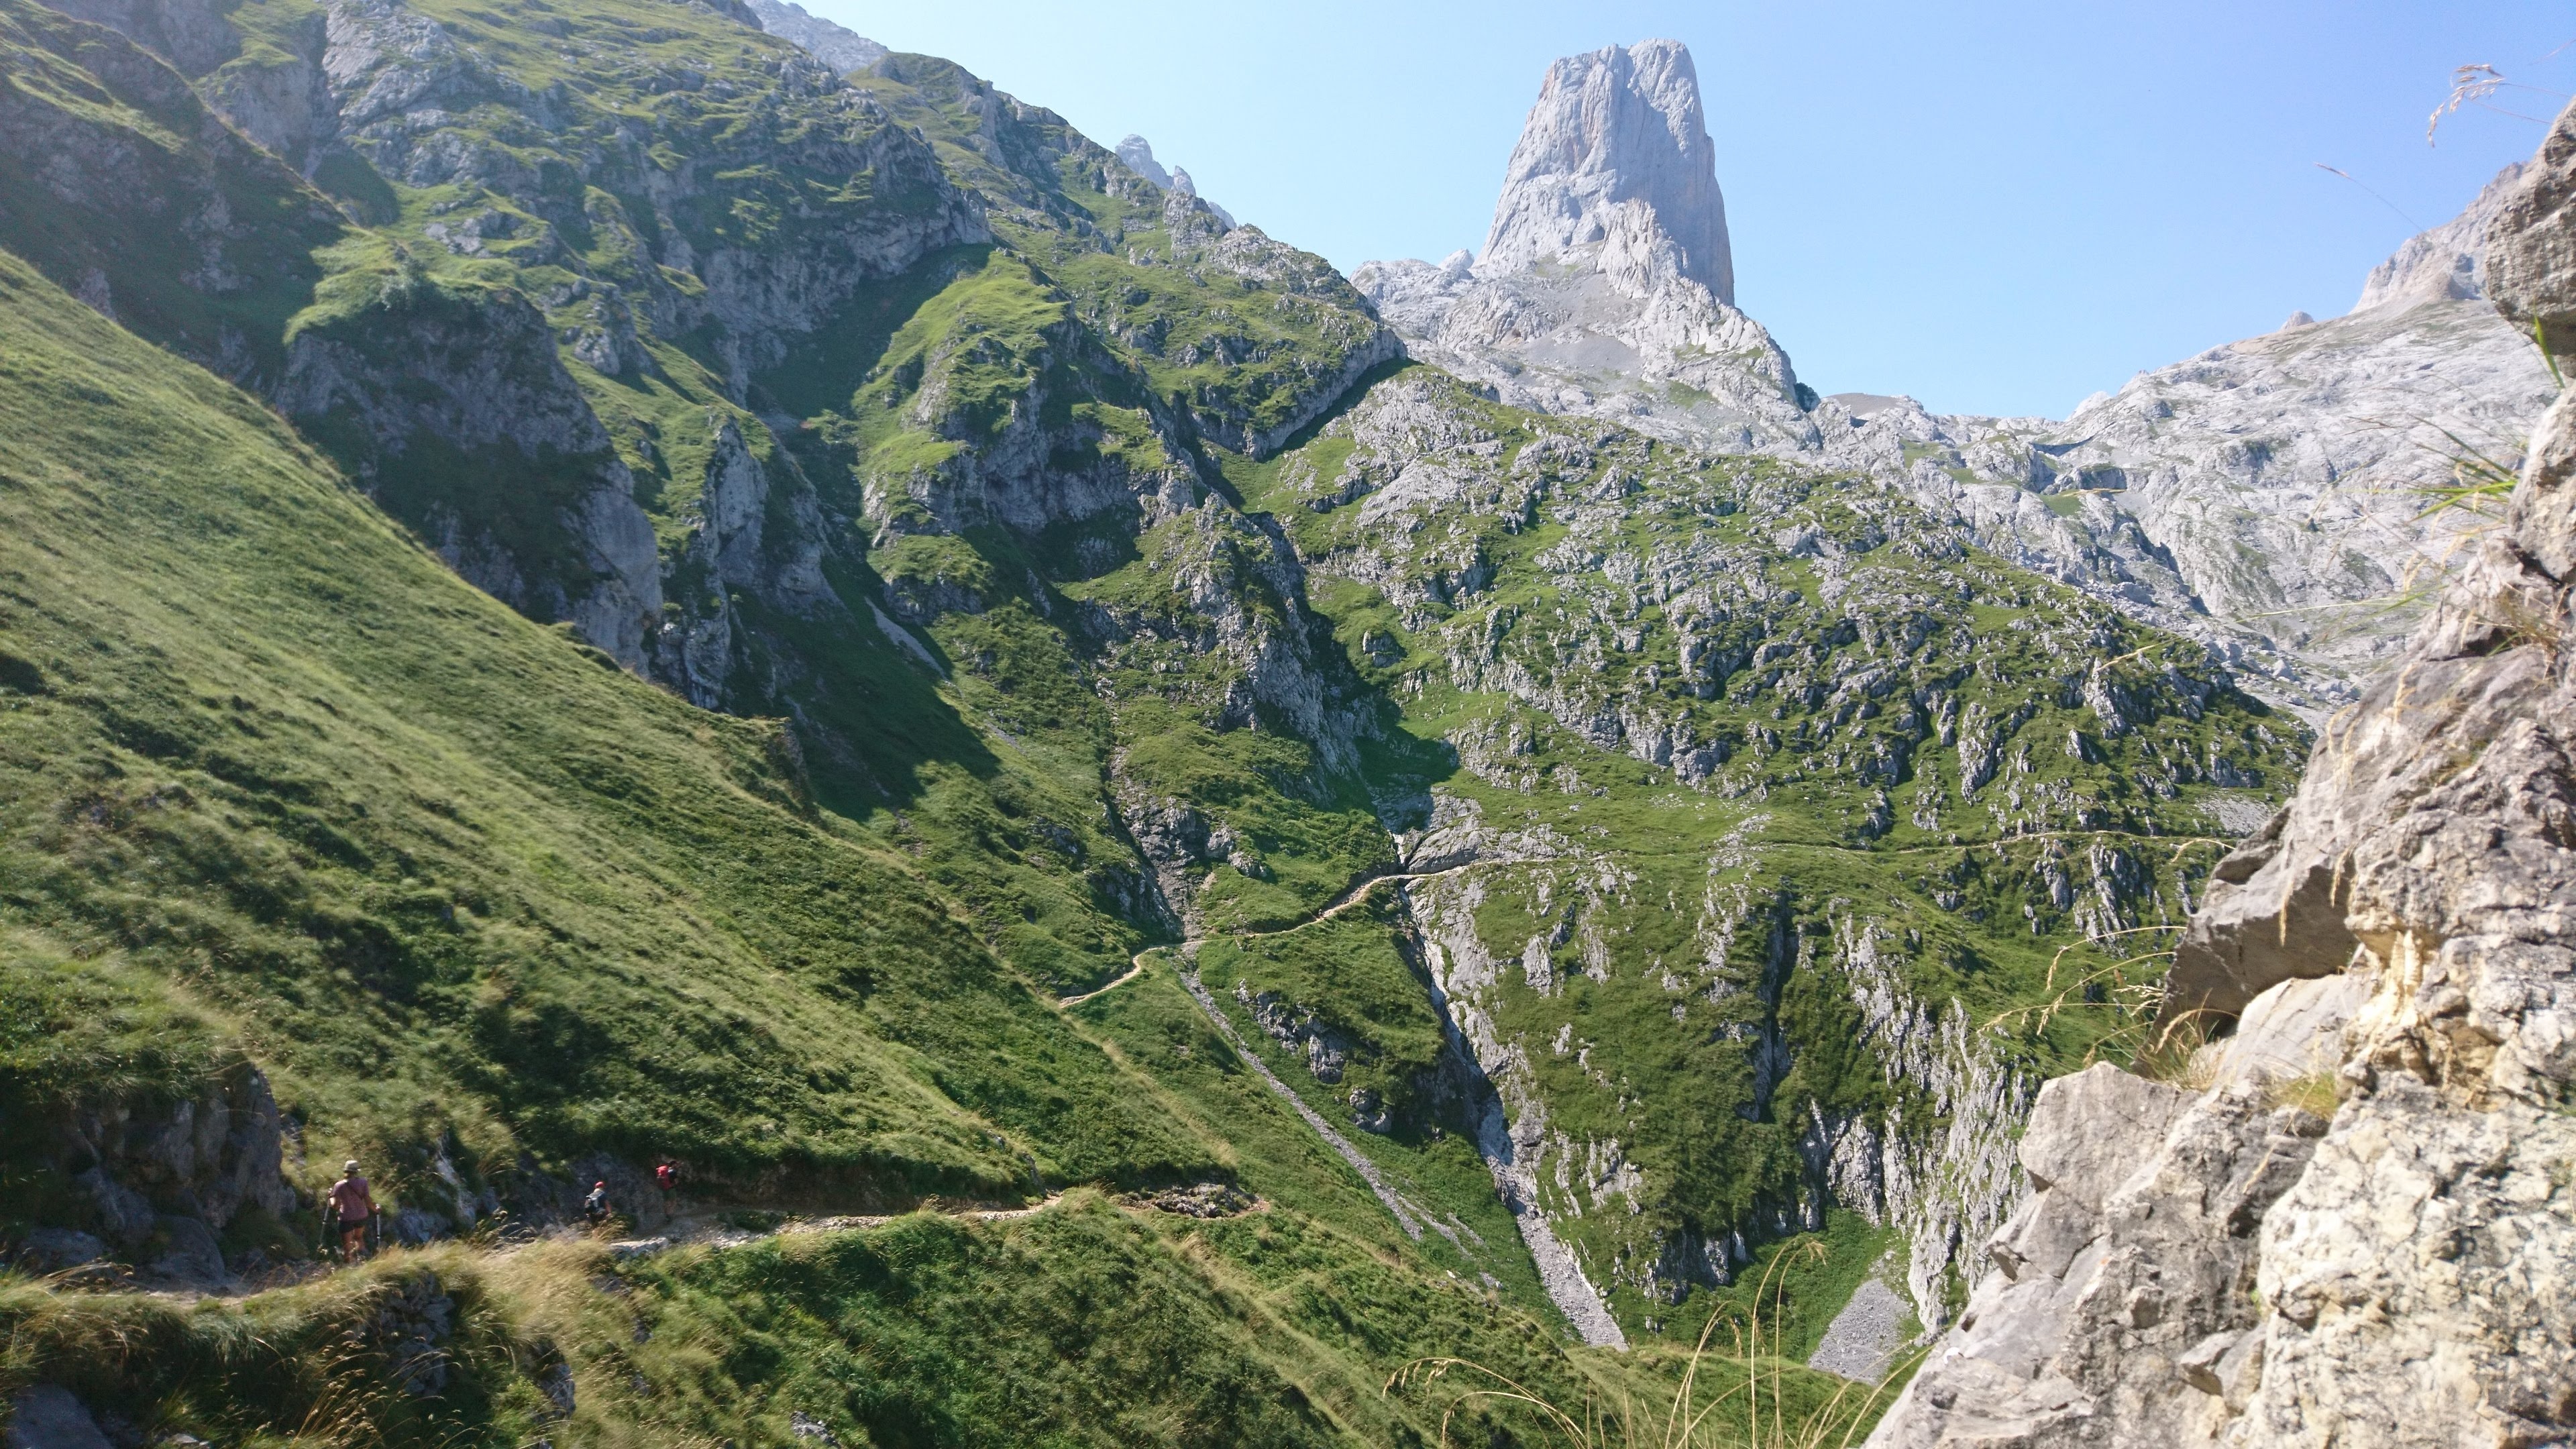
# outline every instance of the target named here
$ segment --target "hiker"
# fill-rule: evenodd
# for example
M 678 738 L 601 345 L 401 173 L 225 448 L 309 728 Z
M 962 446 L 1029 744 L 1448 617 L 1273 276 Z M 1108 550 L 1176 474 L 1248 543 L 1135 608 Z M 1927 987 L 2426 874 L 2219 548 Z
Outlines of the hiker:
M 608 1185 L 604 1180 L 598 1180 L 583 1203 L 583 1211 L 588 1221 L 595 1227 L 606 1224 L 610 1216 Z
M 353 1262 L 363 1256 L 367 1231 L 376 1210 L 370 1185 L 363 1175 L 358 1160 L 344 1162 L 344 1176 L 329 1188 L 327 1202 L 338 1224 L 343 1262 Z
M 662 1200 L 662 1207 L 666 1217 L 674 1213 L 679 1172 L 675 1163 L 665 1159 L 656 1166 L 654 1175 Z

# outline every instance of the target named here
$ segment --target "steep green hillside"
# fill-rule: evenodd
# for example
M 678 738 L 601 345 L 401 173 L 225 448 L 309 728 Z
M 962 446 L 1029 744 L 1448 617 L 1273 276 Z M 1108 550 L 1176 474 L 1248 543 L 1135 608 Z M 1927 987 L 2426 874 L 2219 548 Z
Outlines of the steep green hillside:
M 584 1153 L 679 1154 L 728 1179 L 868 1198 L 932 1191 L 1014 1195 L 1047 1181 L 1170 1178 L 1211 1168 L 1216 1147 L 1172 1123 L 976 941 L 900 861 L 809 803 L 792 741 L 773 723 L 702 714 L 475 592 L 401 536 L 253 403 L 151 351 L 10 262 L 0 388 L 0 562 L 8 675 L 0 901 L 16 923 L 84 956 L 113 952 L 149 972 L 269 1067 L 328 1157 L 344 1142 L 437 1144 L 451 1130 L 460 1169 L 514 1172 L 523 1151 L 557 1164 Z
M 1080 1193 L 1023 1219 L 980 1227 L 926 1217 L 609 1268 L 595 1248 L 443 1249 L 232 1305 L 54 1291 L 0 1274 L 0 1391 L 62 1383 L 141 1429 L 228 1441 L 281 1434 L 428 1442 L 798 1443 L 797 1414 L 858 1442 L 1427 1443 L 1449 1393 L 1380 1394 L 1385 1377 L 1417 1355 L 1465 1353 L 1577 1402 L 1603 1366 L 1574 1363 L 1518 1302 L 1542 1303 L 1526 1280 L 1500 1293 L 1418 1251 L 1161 978 L 1067 1020 L 982 947 L 911 868 L 811 802 L 779 727 L 695 711 L 457 581 L 244 395 L 124 334 L 9 257 L 0 265 L 0 986 L 9 1220 L 84 1221 L 83 1187 L 45 1157 L 60 1113 L 103 1103 L 150 1113 L 247 1053 L 271 1073 L 314 1167 L 363 1151 L 388 1202 L 441 1209 L 444 1169 L 527 1208 L 574 1155 L 677 1153 L 700 1194 L 855 1207 L 933 1191 L 1011 1197 L 1048 1185 L 1234 1175 L 1266 1200 L 1259 1211 L 1201 1223 Z M 1478 1226 L 1507 1243 L 1509 1220 L 1487 1206 Z

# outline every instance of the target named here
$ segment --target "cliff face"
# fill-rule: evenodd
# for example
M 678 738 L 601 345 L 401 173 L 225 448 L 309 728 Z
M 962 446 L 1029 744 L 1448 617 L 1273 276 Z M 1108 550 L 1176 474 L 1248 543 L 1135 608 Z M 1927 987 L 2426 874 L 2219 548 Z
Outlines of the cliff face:
M 1353 273 L 1353 281 L 1413 344 L 1415 355 L 1480 382 L 1511 404 L 1542 411 L 1589 415 L 1723 450 L 1813 448 L 1819 439 L 1789 360 L 1762 327 L 1733 306 L 1734 278 L 1724 210 L 1692 59 L 1677 42 L 1657 40 L 1566 58 L 1551 66 L 1511 159 L 1482 257 L 1455 255 L 1436 267 L 1417 261 L 1371 262 Z
M 1987 1249 L 1995 1268 L 1874 1438 L 1875 1443 L 2490 1445 L 2561 1442 L 2576 1420 L 2576 1193 L 2569 1188 L 2576 1095 L 2576 766 L 2565 731 L 2576 689 L 2564 648 L 2576 552 L 2566 524 L 2576 412 L 2563 398 L 2542 419 L 2507 508 L 2391 670 L 2331 724 L 2291 808 L 2220 870 L 2167 994 L 2169 1020 L 2198 1011 L 2235 1016 L 2234 1034 L 2203 1049 L 2188 1087 L 2134 1080 L 2105 1067 L 2047 1086 L 2020 1153 L 2035 1194 Z M 2505 318 L 2562 346 L 2552 325 L 2576 304 L 2576 108 L 2570 109 L 2489 223 L 2487 282 Z
M 1598 256 L 1601 270 L 1625 291 L 1641 294 L 1676 277 L 1697 282 L 1726 305 L 1734 302 L 1733 268 L 1724 210 L 1692 58 L 1678 41 L 1652 40 L 1558 60 L 1550 69 L 1513 155 L 1477 272 L 1488 279 Z
M 1928 507 L 1966 522 L 1995 551 L 2212 645 L 2277 698 L 2315 716 L 2354 699 L 2365 682 L 2398 655 L 2432 593 L 2474 550 L 2466 511 L 2436 508 L 2458 465 L 2510 467 L 2555 388 L 2526 329 L 2507 324 L 2478 293 L 2487 223 L 2520 168 L 2511 168 L 2456 220 L 2413 240 L 2375 271 L 2353 313 L 2323 322 L 2302 320 L 2147 373 L 2087 402 L 2065 421 L 1933 416 L 1902 399 L 1826 426 L 1827 453 L 1905 487 Z
M 889 53 L 886 47 L 832 22 L 809 14 L 803 7 L 786 0 L 749 0 L 750 8 L 767 32 L 792 42 L 841 74 L 870 68 Z
M 2370 273 L 2352 310 L 2355 314 L 2378 308 L 2444 300 L 2476 300 L 2486 297 L 2485 263 L 2490 225 L 2509 197 L 2517 191 L 2525 168 L 2518 163 L 2506 167 L 2457 218 L 2411 238 Z

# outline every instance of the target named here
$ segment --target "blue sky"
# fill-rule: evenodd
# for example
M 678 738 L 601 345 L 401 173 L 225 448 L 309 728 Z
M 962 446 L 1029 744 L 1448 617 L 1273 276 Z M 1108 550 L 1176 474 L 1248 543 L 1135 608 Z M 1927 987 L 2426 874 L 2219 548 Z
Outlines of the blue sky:
M 2330 317 L 2348 308 L 2367 270 L 2416 228 L 2446 220 L 2502 165 L 2532 153 L 2543 126 L 2477 109 L 2446 120 L 2431 148 L 2424 127 L 2457 65 L 2479 61 L 2555 94 L 2575 90 L 2576 8 L 2563 3 L 2239 0 L 1988 3 L 1381 3 L 1087 4 L 992 0 L 932 5 L 806 0 L 809 8 L 893 47 L 948 56 L 1025 100 L 1055 109 L 1105 145 L 1135 130 L 1239 217 L 1349 268 L 1374 257 L 1439 255 L 1481 244 L 1505 161 L 1548 61 L 1561 54 L 1663 35 L 1686 41 L 1697 60 L 1730 214 L 1740 305 L 1770 328 L 1819 390 L 1909 392 L 1939 410 L 2063 415 L 2090 392 L 2225 341 L 2270 330 L 2295 308 Z M 2552 116 L 2564 96 L 2508 89 L 2492 104 Z M 2387 199 L 2315 168 L 2339 166 Z

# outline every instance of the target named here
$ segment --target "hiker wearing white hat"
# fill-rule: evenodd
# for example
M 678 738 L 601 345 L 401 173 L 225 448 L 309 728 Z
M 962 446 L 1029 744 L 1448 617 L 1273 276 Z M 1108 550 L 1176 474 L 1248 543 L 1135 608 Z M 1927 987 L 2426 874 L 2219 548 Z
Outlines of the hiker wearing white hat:
M 327 1201 L 339 1227 L 343 1262 L 355 1262 L 364 1253 L 367 1230 L 376 1211 L 370 1185 L 361 1172 L 360 1162 L 353 1159 L 344 1163 L 344 1176 L 329 1188 Z

